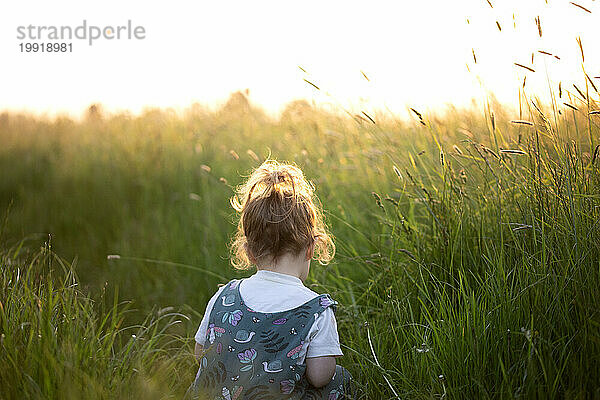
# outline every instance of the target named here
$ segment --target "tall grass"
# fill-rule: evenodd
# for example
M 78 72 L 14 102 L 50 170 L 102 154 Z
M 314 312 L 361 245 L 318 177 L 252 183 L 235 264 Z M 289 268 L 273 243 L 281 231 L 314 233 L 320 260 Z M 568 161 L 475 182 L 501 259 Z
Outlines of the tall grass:
M 414 157 L 404 170 L 396 169 L 398 178 L 396 197 L 381 205 L 380 219 L 388 228 L 377 262 L 365 264 L 366 269 L 373 265 L 372 295 L 360 298 L 377 312 L 370 319 L 377 321 L 366 333 L 375 338 L 374 353 L 380 352 L 379 362 L 388 368 L 380 371 L 392 382 L 389 389 L 409 397 L 424 397 L 445 394 L 467 398 L 512 397 L 543 398 L 600 396 L 600 341 L 600 317 L 596 304 L 599 295 L 600 249 L 600 178 L 598 162 L 590 153 L 596 150 L 598 126 L 588 118 L 589 138 L 579 139 L 577 114 L 568 110 L 564 119 L 558 112 L 555 126 L 535 103 L 528 114 L 532 122 L 508 135 L 497 127 L 492 114 L 487 145 L 468 137 L 452 147 L 441 144 L 440 131 L 433 123 L 423 122 L 431 134 L 431 150 L 436 156 L 426 159 Z M 355 333 L 357 342 L 362 334 L 357 326 Z M 382 391 L 377 396 L 390 396 Z
M 291 103 L 278 121 L 267 117 L 237 93 L 220 111 L 210 112 L 194 105 L 181 115 L 168 110 L 150 110 L 140 115 L 106 115 L 94 107 L 82 121 L 5 113 L 0 116 L 0 203 L 4 208 L 13 200 L 5 235 L 16 239 L 32 232 L 51 232 L 54 251 L 74 263 L 66 263 L 61 293 L 79 298 L 86 306 L 64 308 L 63 314 L 85 322 L 59 336 L 71 343 L 78 361 L 54 361 L 54 366 L 67 365 L 74 371 L 95 371 L 90 396 L 145 396 L 138 375 L 156 393 L 182 390 L 194 370 L 186 350 L 208 299 L 220 282 L 244 274 L 229 268 L 227 243 L 235 227 L 228 200 L 235 185 L 267 156 L 296 162 L 314 182 L 336 239 L 338 254 L 331 266 L 313 266 L 307 284 L 317 292 L 328 292 L 341 303 L 337 316 L 344 357 L 340 360 L 362 384 L 367 398 L 600 397 L 600 319 L 596 304 L 600 294 L 600 193 L 598 115 L 589 112 L 600 108 L 590 92 L 585 100 L 558 100 L 546 106 L 523 95 L 520 112 L 491 103 L 479 110 L 448 110 L 445 114 L 427 115 L 415 110 L 413 122 L 401 121 L 387 114 L 332 115 L 302 102 Z M 26 303 L 30 314 L 14 313 L 3 324 L 3 333 L 30 346 L 39 346 L 31 331 L 18 326 L 56 303 L 47 282 L 40 286 L 32 275 L 15 291 L 6 282 L 1 301 L 6 310 Z M 114 345 L 104 332 L 118 331 L 111 315 L 118 314 L 125 325 L 168 326 L 168 321 L 154 323 L 146 317 L 169 305 L 181 310 L 191 318 L 171 328 L 173 343 L 160 334 L 147 351 L 126 352 L 133 338 L 118 334 Z M 50 372 L 33 374 L 31 379 L 3 370 L 10 385 L 4 397 L 16 397 L 26 381 L 44 388 L 46 397 L 56 397 L 64 378 Z M 48 351 L 31 347 L 29 364 L 38 371 L 46 357 L 61 360 L 55 347 Z M 102 361 L 89 361 L 90 349 L 81 338 L 95 336 Z M 45 290 L 48 305 L 40 307 L 29 301 L 38 287 Z M 121 299 L 132 300 L 137 312 L 124 312 L 114 300 L 116 291 Z M 73 268 L 85 287 L 71 286 Z M 145 366 L 151 370 L 139 375 L 130 366 Z M 69 374 L 81 389 L 86 379 Z M 3 273 L 17 274 L 14 266 Z M 4 341 L 2 357 L 9 352 Z
M 36 252 L 24 246 L 22 241 L 15 246 L 3 249 L 0 255 L 1 274 L 0 279 L 0 362 L 1 398 L 29 398 L 33 399 L 60 398 L 74 399 L 89 398 L 163 398 L 167 394 L 184 394 L 185 381 L 190 379 L 189 372 L 181 378 L 181 371 L 192 371 L 190 341 L 173 328 L 187 320 L 186 316 L 169 309 L 156 310 L 136 325 L 128 326 L 124 324 L 125 314 L 132 311 L 130 304 L 118 302 L 117 297 L 93 300 L 79 288 L 73 266 L 53 253 L 49 240 Z

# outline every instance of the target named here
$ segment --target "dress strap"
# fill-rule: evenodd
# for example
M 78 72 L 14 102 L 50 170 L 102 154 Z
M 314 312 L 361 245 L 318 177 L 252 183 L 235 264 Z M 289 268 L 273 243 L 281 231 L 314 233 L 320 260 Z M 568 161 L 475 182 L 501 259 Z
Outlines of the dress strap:
M 319 303 L 320 307 L 324 310 L 329 307 L 332 307 L 334 313 L 337 309 L 338 302 L 332 299 L 330 295 L 328 294 L 322 294 L 317 297 L 319 299 Z
M 230 281 L 229 281 L 226 288 L 224 290 L 236 291 L 238 288 L 241 281 L 241 279 L 234 279 Z

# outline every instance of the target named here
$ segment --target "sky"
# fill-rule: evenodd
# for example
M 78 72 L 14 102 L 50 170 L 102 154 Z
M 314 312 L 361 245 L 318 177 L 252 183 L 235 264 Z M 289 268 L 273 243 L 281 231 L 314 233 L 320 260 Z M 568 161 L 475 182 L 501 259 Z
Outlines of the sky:
M 5 1 L 0 14 L 0 109 L 52 114 L 65 113 L 80 115 L 91 103 L 101 103 L 108 112 L 127 110 L 136 113 L 147 107 L 170 107 L 180 110 L 196 102 L 213 109 L 223 104 L 233 91 L 248 89 L 251 102 L 276 115 L 290 100 L 303 99 L 334 110 L 405 112 L 409 106 L 423 110 L 442 109 L 448 105 L 462 106 L 485 99 L 492 92 L 502 103 L 515 104 L 525 75 L 527 92 L 548 99 L 548 82 L 573 92 L 573 83 L 585 91 L 581 52 L 576 39 L 580 37 L 585 56 L 583 66 L 600 88 L 600 59 L 596 41 L 600 34 L 600 0 L 575 0 L 592 14 L 564 0 L 502 0 L 334 1 L 231 1 L 179 0 L 170 2 L 105 0 L 101 2 L 75 0 L 41 1 Z M 40 40 L 18 39 L 18 26 L 81 26 L 83 21 L 99 27 L 126 25 L 128 21 L 144 29 L 144 39 L 96 40 L 90 46 L 87 40 L 41 40 L 46 43 L 72 43 L 72 53 L 22 53 L 19 45 Z M 540 16 L 542 38 L 534 20 Z M 541 54 L 539 50 L 557 55 L 561 59 Z M 530 67 L 534 72 L 518 67 L 515 62 Z M 307 80 L 321 88 L 316 90 Z

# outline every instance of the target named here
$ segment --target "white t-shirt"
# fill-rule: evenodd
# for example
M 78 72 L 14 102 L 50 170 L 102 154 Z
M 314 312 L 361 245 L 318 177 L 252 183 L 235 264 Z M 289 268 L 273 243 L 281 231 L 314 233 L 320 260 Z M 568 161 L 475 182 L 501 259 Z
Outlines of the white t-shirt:
M 318 294 L 307 288 L 298 277 L 276 272 L 264 270 L 258 270 L 255 274 L 241 282 L 239 288 L 242 299 L 247 306 L 257 312 L 272 313 L 284 311 L 295 308 L 318 296 Z M 313 324 L 305 340 L 297 362 L 303 364 L 306 357 L 333 356 L 342 356 L 337 329 L 337 325 L 332 307 L 327 307 L 319 316 Z M 210 313 L 224 286 L 215 293 L 209 301 L 206 310 L 195 337 L 197 343 L 204 345 L 208 326 Z

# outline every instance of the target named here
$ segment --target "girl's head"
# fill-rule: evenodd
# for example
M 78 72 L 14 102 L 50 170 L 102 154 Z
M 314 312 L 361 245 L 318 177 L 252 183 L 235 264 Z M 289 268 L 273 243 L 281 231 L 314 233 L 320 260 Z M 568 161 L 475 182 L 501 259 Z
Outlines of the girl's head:
M 312 184 L 308 182 L 299 168 L 289 164 L 283 164 L 273 160 L 267 160 L 251 174 L 247 181 L 240 186 L 231 201 L 232 206 L 240 213 L 240 218 L 232 246 L 232 263 L 236 268 L 245 269 L 255 263 L 258 268 L 275 265 L 281 257 L 288 255 L 297 256 L 302 252 L 309 251 L 322 264 L 328 263 L 333 257 L 335 249 L 332 239 L 324 224 L 322 212 L 318 198 L 314 194 Z

